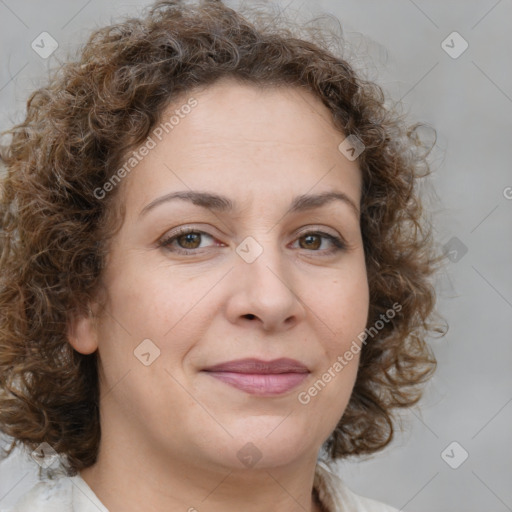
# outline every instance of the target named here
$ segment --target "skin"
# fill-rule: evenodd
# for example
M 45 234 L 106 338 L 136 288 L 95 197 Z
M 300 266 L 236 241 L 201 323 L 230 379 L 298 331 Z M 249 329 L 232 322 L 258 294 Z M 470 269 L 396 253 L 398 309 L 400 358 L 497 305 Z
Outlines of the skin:
M 174 104 L 165 119 L 191 96 L 199 102 L 122 181 L 119 199 L 127 208 L 122 228 L 114 237 L 104 275 L 107 303 L 104 309 L 92 304 L 93 316 L 73 319 L 68 340 L 77 351 L 86 354 L 99 350 L 102 435 L 98 462 L 80 474 L 110 511 L 190 511 L 209 512 L 278 510 L 282 512 L 319 510 L 311 495 L 318 451 L 342 417 L 356 380 L 359 353 L 305 406 L 298 401 L 298 394 L 312 386 L 350 346 L 367 324 L 369 294 L 359 217 L 346 202 L 336 201 L 303 212 L 289 213 L 292 197 L 331 191 L 344 192 L 359 208 L 362 182 L 357 162 L 346 159 L 337 148 L 345 136 L 334 127 L 328 109 L 310 93 L 291 87 L 265 89 L 225 79 Z M 286 356 L 304 363 L 311 372 L 303 383 L 282 395 L 270 397 L 255 396 L 234 388 L 200 371 L 213 364 L 248 357 L 269 360 Z M 216 212 L 180 199 L 163 203 L 139 217 L 142 208 L 166 193 L 191 189 L 221 194 L 236 202 L 239 208 L 232 212 Z M 144 339 L 152 339 L 161 355 L 146 367 L 133 353 Z M 175 240 L 171 247 L 158 247 L 158 241 L 182 225 L 208 234 Z M 255 239 L 264 252 L 249 264 L 235 250 L 248 235 Z M 262 458 L 252 467 L 242 464 L 236 453 L 249 442 L 254 444 Z M 334 246 L 328 238 L 303 236 L 312 230 L 343 237 L 348 248 L 327 254 Z M 186 255 L 172 252 L 172 248 L 192 251 Z

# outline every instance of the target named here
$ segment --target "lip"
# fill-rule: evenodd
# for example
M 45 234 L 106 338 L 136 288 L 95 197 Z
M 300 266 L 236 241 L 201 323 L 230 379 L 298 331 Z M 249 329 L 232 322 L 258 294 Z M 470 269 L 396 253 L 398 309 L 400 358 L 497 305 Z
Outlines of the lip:
M 283 358 L 267 361 L 254 358 L 246 358 L 217 364 L 213 366 L 204 369 L 204 371 L 217 372 L 234 372 L 239 373 L 262 374 L 300 373 L 308 373 L 309 369 L 303 364 L 293 359 L 287 358 Z
M 306 379 L 310 372 L 306 366 L 298 361 L 287 358 L 282 358 L 270 361 L 264 361 L 259 359 L 251 358 L 230 361 L 218 364 L 204 369 L 207 374 L 233 387 L 250 394 L 264 396 L 273 396 L 285 393 L 296 387 Z

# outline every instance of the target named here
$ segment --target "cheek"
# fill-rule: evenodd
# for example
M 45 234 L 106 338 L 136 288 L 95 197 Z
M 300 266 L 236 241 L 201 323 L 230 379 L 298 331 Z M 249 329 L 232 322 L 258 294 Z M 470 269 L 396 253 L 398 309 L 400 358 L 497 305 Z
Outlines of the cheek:
M 337 292 L 332 291 L 329 297 L 332 300 L 325 300 L 320 309 L 323 313 L 322 319 L 329 323 L 329 329 L 324 330 L 328 335 L 321 338 L 321 345 L 323 353 L 322 362 L 307 387 L 301 388 L 297 397 L 298 407 L 307 412 L 308 421 L 311 428 L 323 433 L 325 439 L 330 435 L 343 415 L 350 399 L 357 375 L 362 346 L 361 335 L 364 331 L 368 316 L 368 304 L 369 296 L 367 287 L 363 284 L 353 288 L 347 287 L 341 289 L 337 284 Z
M 369 287 L 365 268 L 360 266 L 353 266 L 351 270 L 342 273 L 328 284 L 318 288 L 315 295 L 316 313 L 324 322 L 332 336 L 329 337 L 328 348 L 330 353 L 340 351 L 364 330 L 368 319 L 369 303 Z
M 368 318 L 369 300 L 369 289 L 365 270 L 363 266 L 359 272 L 355 271 L 343 277 L 334 279 L 328 287 L 324 286 L 322 290 L 317 293 L 317 313 L 326 328 L 322 331 L 326 334 L 320 338 L 324 354 L 322 367 L 318 369 L 317 379 L 310 388 L 306 390 L 306 395 L 299 402 L 303 404 L 310 401 L 313 408 L 318 406 L 320 410 L 329 403 L 333 407 L 330 411 L 331 420 L 335 422 L 341 415 L 350 397 L 357 373 L 362 345 L 362 340 Z
M 105 395 L 133 419 L 141 416 L 152 421 L 161 421 L 162 403 L 182 407 L 185 402 L 192 407 L 192 399 L 182 391 L 178 383 L 183 381 L 179 364 L 197 340 L 201 338 L 203 324 L 199 315 L 201 294 L 200 286 L 175 277 L 172 281 L 161 278 L 164 272 L 143 272 L 142 262 L 138 265 L 119 267 L 116 271 L 116 276 L 108 283 L 109 295 L 105 313 L 102 318 L 99 334 L 100 342 L 99 350 L 103 371 Z
M 188 327 L 195 325 L 197 319 L 194 312 L 208 288 L 208 283 L 182 275 L 177 271 L 166 268 L 145 266 L 144 260 L 139 258 L 131 264 L 126 264 L 124 268 L 117 269 L 115 278 L 109 282 L 109 303 L 108 308 L 130 333 L 133 339 L 138 338 L 152 337 L 162 342 L 172 335 L 173 331 L 180 329 L 183 323 L 189 321 Z M 194 323 L 190 323 L 190 318 L 194 318 Z
M 112 318 L 107 317 L 106 328 L 101 337 L 103 345 L 100 350 L 106 373 L 106 389 L 112 388 L 129 370 L 130 374 L 124 382 L 131 391 L 119 399 L 129 404 L 131 400 L 143 407 L 148 407 L 144 414 L 150 414 L 155 403 L 177 403 L 181 408 L 183 399 L 188 403 L 190 399 L 181 389 L 178 382 L 184 383 L 188 376 L 184 375 L 185 363 L 203 339 L 207 339 L 214 304 L 218 302 L 213 287 L 220 278 L 212 273 L 192 277 L 180 275 L 176 270 L 170 278 L 170 269 L 156 267 L 148 272 L 121 269 L 115 280 L 110 283 L 110 291 Z M 143 262 L 139 262 L 138 269 L 143 269 Z M 177 394 L 168 396 L 173 389 Z

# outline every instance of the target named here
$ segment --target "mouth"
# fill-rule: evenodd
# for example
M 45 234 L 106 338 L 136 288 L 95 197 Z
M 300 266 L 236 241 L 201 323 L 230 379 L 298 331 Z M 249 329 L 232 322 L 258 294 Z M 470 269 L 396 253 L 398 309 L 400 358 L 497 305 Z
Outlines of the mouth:
M 283 358 L 270 361 L 265 361 L 257 359 L 246 359 L 224 362 L 202 370 L 210 376 L 246 393 L 261 396 L 272 396 L 284 394 L 296 387 L 306 379 L 310 373 L 309 369 L 301 363 L 295 360 L 287 358 Z

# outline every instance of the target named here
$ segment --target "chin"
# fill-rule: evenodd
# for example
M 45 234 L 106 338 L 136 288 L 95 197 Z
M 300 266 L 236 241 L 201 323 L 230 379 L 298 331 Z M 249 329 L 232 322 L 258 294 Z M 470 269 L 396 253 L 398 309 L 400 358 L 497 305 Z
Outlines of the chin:
M 273 417 L 257 416 L 237 422 L 237 427 L 227 428 L 234 438 L 222 435 L 222 439 L 212 440 L 211 446 L 215 447 L 215 452 L 211 455 L 216 459 L 216 463 L 234 469 L 268 469 L 291 464 L 298 459 L 306 457 L 316 457 L 322 443 L 322 439 L 320 435 L 312 437 L 311 427 L 305 424 L 298 425 L 293 423 L 292 415 L 286 419 Z

